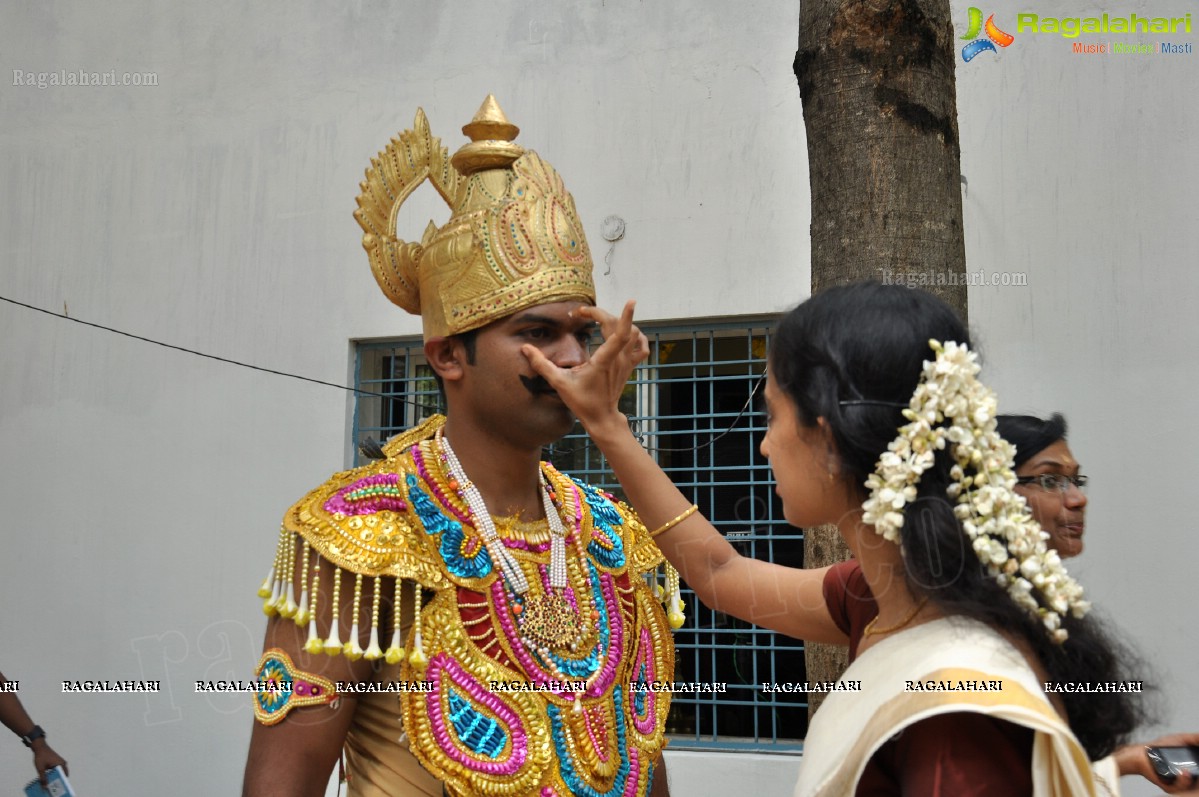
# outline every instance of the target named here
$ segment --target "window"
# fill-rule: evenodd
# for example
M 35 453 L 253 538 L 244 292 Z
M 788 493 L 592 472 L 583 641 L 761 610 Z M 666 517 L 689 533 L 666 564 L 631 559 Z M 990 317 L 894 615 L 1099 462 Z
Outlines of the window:
M 765 459 L 757 452 L 765 424 L 757 406 L 772 320 L 642 326 L 651 344 L 651 358 L 638 369 L 622 397 L 621 406 L 639 436 L 679 487 L 743 554 L 792 566 L 802 566 L 803 534 L 785 522 Z M 763 693 L 762 683 L 806 681 L 802 643 L 700 606 L 691 592 L 684 590 L 688 621 L 675 635 L 678 682 L 727 683 L 726 693 L 675 694 L 668 726 L 674 749 L 689 748 L 778 751 L 796 749 L 807 730 L 807 704 L 803 694 Z M 440 396 L 424 359 L 419 339 L 359 345 L 356 386 L 383 396 L 359 396 L 354 417 L 355 444 L 360 445 L 366 437 L 384 440 L 440 409 Z M 598 449 L 578 429 L 546 450 L 545 457 L 560 469 L 619 494 L 619 488 Z

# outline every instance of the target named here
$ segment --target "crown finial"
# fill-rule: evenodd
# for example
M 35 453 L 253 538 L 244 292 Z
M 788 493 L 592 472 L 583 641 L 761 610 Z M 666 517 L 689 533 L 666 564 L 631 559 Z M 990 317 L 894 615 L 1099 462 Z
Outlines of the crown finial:
M 487 140 L 494 140 L 513 141 L 519 133 L 519 128 L 508 120 L 493 94 L 489 94 L 483 102 L 470 123 L 463 126 L 462 132 L 474 141 Z
M 508 120 L 493 94 L 488 94 L 473 119 L 461 129 L 472 140 L 457 151 L 452 158 L 453 165 L 461 174 L 466 175 L 487 169 L 508 167 L 525 152 L 522 147 L 511 142 L 519 133 L 519 128 Z

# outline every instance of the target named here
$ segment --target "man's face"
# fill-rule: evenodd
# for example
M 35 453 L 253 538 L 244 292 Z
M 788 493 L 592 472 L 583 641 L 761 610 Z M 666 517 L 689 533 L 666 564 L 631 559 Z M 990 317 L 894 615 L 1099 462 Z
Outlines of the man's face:
M 540 448 L 569 433 L 574 421 L 572 413 L 544 380 L 535 373 L 520 348 L 527 344 L 537 347 L 546 358 L 562 369 L 584 364 L 590 356 L 590 344 L 596 325 L 592 321 L 571 315 L 572 311 L 585 305 L 577 300 L 540 305 L 519 311 L 480 330 L 476 336 L 474 361 L 465 365 L 454 413 L 471 412 L 476 423 L 497 436 L 509 439 L 514 446 Z

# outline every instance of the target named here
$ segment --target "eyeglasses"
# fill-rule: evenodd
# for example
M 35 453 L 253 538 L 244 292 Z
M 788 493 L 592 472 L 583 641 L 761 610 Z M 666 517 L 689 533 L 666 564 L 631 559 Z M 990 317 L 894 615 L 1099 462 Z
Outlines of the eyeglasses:
M 1084 493 L 1088 482 L 1088 477 L 1084 475 L 1069 476 L 1062 474 L 1048 473 L 1035 476 L 1021 477 L 1016 480 L 1018 484 L 1035 484 L 1047 492 L 1057 492 L 1065 494 L 1071 484 L 1080 491 Z

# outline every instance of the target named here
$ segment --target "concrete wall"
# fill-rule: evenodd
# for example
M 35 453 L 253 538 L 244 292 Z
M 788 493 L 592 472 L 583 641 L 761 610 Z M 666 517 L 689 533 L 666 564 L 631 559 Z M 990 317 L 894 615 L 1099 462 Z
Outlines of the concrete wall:
M 461 127 L 491 90 L 532 147 L 557 166 L 575 195 L 597 264 L 610 252 L 598 231 L 605 215 L 621 215 L 627 231 L 596 276 L 603 305 L 636 295 L 645 320 L 781 311 L 803 297 L 809 284 L 807 170 L 799 99 L 791 72 L 799 10 L 794 2 L 570 3 L 351 4 L 341 13 L 311 2 L 272 8 L 226 3 L 167 6 L 136 0 L 113 7 L 51 2 L 8 10 L 0 38 L 0 296 L 222 357 L 337 383 L 348 380 L 353 339 L 415 333 L 419 325 L 383 300 L 372 282 L 350 211 L 367 159 L 424 106 L 435 133 L 456 147 Z M 341 391 L 189 355 L 0 303 L 0 521 L 1 671 L 21 682 L 21 698 L 71 763 L 81 793 L 176 791 L 190 796 L 237 792 L 251 720 L 245 700 L 194 694 L 195 679 L 243 676 L 258 650 L 263 623 L 253 591 L 266 573 L 282 509 L 347 460 L 347 396 Z M 1194 725 L 1199 699 L 1185 687 L 1199 649 L 1163 607 L 1194 604 L 1194 543 L 1182 500 L 1199 432 L 1189 413 L 1196 285 L 1192 247 L 1199 168 L 1186 144 L 1197 124 L 1195 56 L 1086 60 L 1053 36 L 1020 36 L 1012 47 L 958 68 L 970 267 L 1027 272 L 1028 287 L 972 288 L 970 310 L 1006 408 L 1067 412 L 1075 449 L 1095 481 L 1084 578 L 1096 599 L 1142 648 L 1168 699 L 1166 726 Z M 788 793 L 798 762 L 701 754 L 676 759 L 676 794 L 707 794 L 717 771 L 759 783 L 763 795 Z M 155 73 L 156 86 L 17 86 L 15 72 Z M 165 692 L 149 697 L 60 694 L 62 679 L 160 678 Z M 428 193 L 404 213 L 411 235 L 447 213 Z M 14 783 L 30 768 L 23 747 L 0 743 L 0 771 Z M 1184 14 L 1185 0 L 1127 5 L 1142 14 Z M 953 3 L 957 25 L 965 25 L 965 4 Z
M 1199 126 L 1199 55 L 1074 55 L 1072 42 L 1189 42 L 1199 46 L 1199 20 L 1191 3 L 1153 1 L 1097 5 L 1079 2 L 993 5 L 984 8 L 1018 38 L 1010 47 L 958 66 L 958 90 L 964 173 L 969 181 L 964 207 L 968 262 L 973 270 L 1026 272 L 1027 287 L 978 287 L 970 291 L 970 315 L 1004 411 L 1063 412 L 1069 421 L 1070 444 L 1091 481 L 1085 554 L 1070 565 L 1100 609 L 1144 656 L 1144 680 L 1157 686 L 1163 728 L 1199 729 L 1199 693 L 1192 684 L 1199 660 L 1199 644 L 1181 629 L 1176 608 L 1199 605 L 1193 568 L 1199 549 L 1185 502 L 1199 438 L 1193 398 L 1199 385 L 1194 369 L 1199 330 L 1193 315 L 1199 296 L 1195 232 L 1199 227 L 1199 161 L 1191 143 Z M 1192 35 L 1086 36 L 1071 40 L 1056 34 L 1017 33 L 1016 10 L 1059 16 L 1192 16 Z M 1125 778 L 1126 794 L 1157 794 L 1161 791 Z M 959 31 L 967 17 L 957 12 Z

